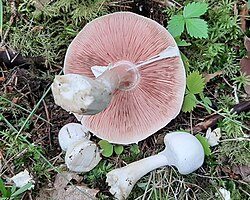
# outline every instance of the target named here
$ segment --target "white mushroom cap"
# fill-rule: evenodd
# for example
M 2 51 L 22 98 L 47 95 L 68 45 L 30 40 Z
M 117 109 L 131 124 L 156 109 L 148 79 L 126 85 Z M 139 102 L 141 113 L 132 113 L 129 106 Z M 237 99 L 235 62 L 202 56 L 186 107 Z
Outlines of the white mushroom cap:
M 84 141 L 74 142 L 68 147 L 65 158 L 65 162 L 67 166 L 71 171 L 80 172 L 87 172 L 91 170 L 98 164 L 101 159 L 100 153 L 99 149 L 96 144 L 91 141 L 86 140 Z
M 85 126 L 77 123 L 69 123 L 62 127 L 60 131 L 59 132 L 58 139 L 59 137 L 59 143 L 62 149 L 62 150 L 66 151 L 71 144 L 78 141 L 87 140 L 91 137 L 90 136 L 88 133 L 88 131 Z

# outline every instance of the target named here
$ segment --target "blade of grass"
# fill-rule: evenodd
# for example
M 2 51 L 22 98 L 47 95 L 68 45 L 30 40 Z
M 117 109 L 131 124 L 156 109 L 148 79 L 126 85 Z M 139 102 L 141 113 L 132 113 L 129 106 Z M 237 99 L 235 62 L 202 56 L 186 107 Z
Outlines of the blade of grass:
M 28 182 L 30 183 L 28 183 L 16 191 L 10 196 L 13 197 L 14 197 L 19 195 L 23 193 L 32 187 L 32 183 Z
M 0 178 L 0 190 L 3 196 L 6 197 L 7 197 L 7 191 L 4 184 L 3 180 Z
M 2 33 L 3 19 L 3 9 L 2 0 L 0 0 L 0 35 L 2 39 Z
M 20 109 L 29 113 L 30 113 L 32 112 L 28 110 L 19 105 L 14 103 L 8 99 L 4 98 L 5 97 L 0 96 L 0 99 L 2 99 L 7 102 L 15 106 Z M 53 126 L 53 124 L 49 122 L 45 119 L 35 114 L 34 115 L 34 116 L 43 121 L 47 123 L 52 126 Z

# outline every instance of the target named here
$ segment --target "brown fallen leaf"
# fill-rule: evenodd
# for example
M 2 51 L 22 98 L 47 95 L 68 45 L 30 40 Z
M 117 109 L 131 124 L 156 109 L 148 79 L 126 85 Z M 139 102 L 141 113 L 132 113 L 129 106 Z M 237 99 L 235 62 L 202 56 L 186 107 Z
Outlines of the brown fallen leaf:
M 250 183 L 250 166 L 243 165 L 239 165 L 239 166 L 234 165 L 232 168 L 232 171 L 236 174 L 240 175 L 243 181 Z
M 51 200 L 49 199 L 57 200 L 87 200 L 94 200 L 96 199 L 96 195 L 99 191 L 100 190 L 92 189 L 88 188 L 85 184 L 81 184 L 81 182 L 83 178 L 75 173 L 71 172 L 62 172 L 61 174 L 57 174 L 54 183 L 54 187 L 52 188 L 45 188 L 41 189 L 39 193 L 39 197 L 35 198 L 38 200 Z M 72 180 L 75 180 L 77 183 L 77 185 L 72 185 L 68 183 Z
M 246 58 L 242 58 L 240 61 L 241 72 L 250 78 L 250 38 L 246 37 L 245 38 L 244 44 L 247 50 L 247 56 Z M 250 84 L 246 84 L 245 86 L 244 84 L 244 90 L 245 88 L 246 93 L 250 95 Z
M 211 74 L 207 73 L 204 73 L 203 75 L 205 79 L 205 83 L 207 83 L 212 79 L 218 76 L 223 74 L 223 72 L 221 71 L 217 71 L 217 72 Z

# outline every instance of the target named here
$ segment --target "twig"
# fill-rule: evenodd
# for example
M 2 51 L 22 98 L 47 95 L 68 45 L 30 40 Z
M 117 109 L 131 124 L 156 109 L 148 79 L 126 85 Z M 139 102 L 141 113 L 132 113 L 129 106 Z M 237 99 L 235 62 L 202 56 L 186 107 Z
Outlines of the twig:
M 0 48 L 1 47 L 3 46 L 5 41 L 7 37 L 11 27 L 15 20 L 17 16 L 17 1 L 15 0 L 10 0 L 11 16 L 9 21 L 9 25 L 4 35 L 0 44 Z
M 201 132 L 208 129 L 210 127 L 211 127 L 215 126 L 218 121 L 218 120 L 223 119 L 223 116 L 222 116 L 218 114 L 215 114 L 210 117 L 209 117 L 204 121 L 197 124 L 193 127 L 193 133 L 196 134 L 196 133 Z M 241 112 L 250 110 L 250 101 L 246 101 L 238 104 L 233 107 L 232 112 L 241 113 Z

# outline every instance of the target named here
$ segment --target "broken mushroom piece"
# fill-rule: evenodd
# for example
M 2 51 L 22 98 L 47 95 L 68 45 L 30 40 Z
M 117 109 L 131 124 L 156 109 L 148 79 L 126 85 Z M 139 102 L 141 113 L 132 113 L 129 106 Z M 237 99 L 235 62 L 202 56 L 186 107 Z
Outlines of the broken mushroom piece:
M 87 172 L 91 170 L 98 164 L 101 159 L 100 152 L 97 146 L 94 142 L 87 140 L 83 141 L 76 142 L 70 145 L 67 150 L 65 158 L 65 162 L 67 166 L 71 171 L 78 172 Z
M 87 129 L 100 138 L 108 141 L 112 143 L 125 144 L 136 143 L 146 138 L 165 126 L 174 118 L 177 116 L 181 108 L 185 91 L 186 82 L 185 71 L 178 48 L 173 38 L 165 28 L 156 22 L 152 20 L 136 14 L 128 12 L 118 12 L 100 17 L 87 24 L 71 43 L 67 51 L 64 64 L 64 72 L 66 75 L 56 77 L 52 86 L 52 90 L 56 103 L 68 111 L 73 112 L 75 115 Z M 75 76 L 75 74 L 81 75 L 83 76 Z
M 181 174 L 185 175 L 190 173 L 198 169 L 203 164 L 204 160 L 204 152 L 203 148 L 201 144 L 196 137 L 188 133 L 184 132 L 173 132 L 165 135 L 164 141 L 166 146 L 165 150 L 156 155 L 151 156 L 127 165 L 127 166 L 113 170 L 107 174 L 106 182 L 111 186 L 110 191 L 117 199 L 122 200 L 126 199 L 129 195 L 133 187 L 138 180 L 143 176 L 154 169 L 168 165 L 171 166 L 175 166 Z
M 100 152 L 96 144 L 93 142 L 89 140 L 90 136 L 88 133 L 88 131 L 83 125 L 75 123 L 70 123 L 64 126 L 63 126 L 59 132 L 59 143 L 62 149 L 62 150 L 66 151 L 65 160 L 65 162 L 67 166 L 71 171 L 78 172 L 87 172 L 94 168 L 99 162 L 101 159 Z
M 64 152 L 65 151 L 66 151 L 71 144 L 79 141 L 89 140 L 90 136 L 87 129 L 82 125 L 77 123 L 70 123 L 65 125 L 60 129 L 58 137 L 60 146 Z

